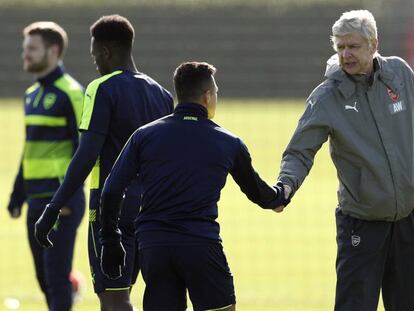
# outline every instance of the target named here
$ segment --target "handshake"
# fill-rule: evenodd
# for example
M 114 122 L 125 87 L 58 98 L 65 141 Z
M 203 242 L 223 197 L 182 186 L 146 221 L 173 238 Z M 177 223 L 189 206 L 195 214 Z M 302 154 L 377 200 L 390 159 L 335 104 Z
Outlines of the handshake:
M 286 206 L 290 203 L 290 201 L 292 190 L 290 186 L 279 181 L 273 187 L 277 192 L 277 198 L 273 203 L 277 206 L 272 208 L 273 211 L 279 213 L 283 211 Z

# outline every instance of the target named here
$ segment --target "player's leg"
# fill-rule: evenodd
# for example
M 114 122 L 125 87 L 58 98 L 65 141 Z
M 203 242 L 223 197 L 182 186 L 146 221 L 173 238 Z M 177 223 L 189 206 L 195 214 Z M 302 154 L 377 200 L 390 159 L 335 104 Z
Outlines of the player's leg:
M 386 258 L 390 246 L 391 230 L 391 224 L 386 222 L 372 222 L 364 221 L 345 215 L 338 208 L 336 214 L 337 236 L 337 243 L 338 249 L 336 265 L 337 275 L 337 279 L 335 305 L 335 311 L 372 311 L 377 310 L 379 296 Z
M 139 251 L 137 235 L 137 226 L 136 219 L 140 209 L 141 195 L 142 190 L 139 182 L 136 180 L 131 183 L 126 191 L 125 195 L 123 199 L 120 220 L 120 224 L 123 228 L 123 236 L 128 242 L 130 244 L 128 248 L 135 252 L 133 256 L 131 253 L 131 266 L 132 270 L 130 270 L 131 278 L 131 283 L 130 294 L 132 289 L 135 284 L 139 274 L 140 269 L 139 260 Z
M 130 301 L 129 288 L 128 289 L 112 291 L 108 290 L 97 294 L 99 298 L 101 307 L 101 311 L 134 311 L 133 307 Z
M 45 296 L 48 306 L 49 304 L 49 297 L 47 291 L 47 287 L 45 278 L 44 263 L 44 253 L 45 249 L 39 245 L 35 238 L 34 233 L 34 226 L 36 222 L 43 212 L 44 208 L 43 202 L 49 203 L 47 200 L 29 199 L 28 202 L 28 207 L 26 223 L 27 227 L 27 234 L 30 248 L 34 263 L 35 271 L 37 280 L 41 289 Z
M 122 275 L 119 279 L 111 280 L 105 277 L 101 271 L 100 260 L 101 246 L 99 240 L 99 233 L 100 225 L 96 216 L 96 213 L 94 209 L 90 210 L 88 240 L 89 259 L 95 293 L 97 294 L 100 301 L 101 311 L 132 311 L 133 307 L 131 303 L 129 294 L 132 282 L 132 275 L 134 270 L 135 258 L 135 249 L 136 243 L 133 221 L 122 221 L 118 224 L 122 233 L 122 242 L 126 252 L 126 264 L 122 271 Z
M 139 256 L 139 251 L 137 238 L 135 233 L 135 238 L 134 236 L 135 242 L 135 252 L 133 268 L 131 275 L 131 287 L 129 293 L 130 291 L 130 295 L 134 286 L 136 282 L 140 271 Z
M 387 311 L 393 311 L 412 310 L 414 307 L 414 252 L 414 215 L 412 212 L 409 216 L 393 224 L 393 228 L 392 245 L 386 266 L 383 282 L 383 288 L 382 290 L 384 306 Z
M 67 206 L 62 208 L 58 222 L 52 230 L 50 234 L 50 238 L 55 247 L 45 250 L 45 274 L 50 300 L 50 311 L 70 311 L 73 303 L 73 289 L 70 280 L 70 273 L 72 270 L 72 264 L 74 248 L 77 230 L 83 216 L 85 208 L 85 199 L 82 191 L 78 190 L 68 203 Z
M 236 303 L 233 279 L 228 263 L 221 244 L 209 244 L 211 245 L 189 246 L 181 246 L 175 248 L 175 263 L 179 272 L 183 277 L 192 303 L 195 311 L 216 310 L 235 310 Z
M 159 247 L 150 247 L 140 250 L 140 263 L 142 276 L 146 285 L 144 293 L 143 304 L 144 311 L 185 311 L 187 307 L 186 298 L 186 289 L 183 279 L 178 275 L 171 258 L 171 253 L 175 247 L 173 246 L 161 246 Z

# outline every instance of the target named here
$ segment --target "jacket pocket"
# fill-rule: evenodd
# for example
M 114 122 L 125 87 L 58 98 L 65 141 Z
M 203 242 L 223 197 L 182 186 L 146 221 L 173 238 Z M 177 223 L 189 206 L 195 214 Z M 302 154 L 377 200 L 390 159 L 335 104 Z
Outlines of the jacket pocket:
M 347 203 L 351 203 L 360 202 L 361 175 L 361 169 L 355 166 L 348 162 L 339 160 L 337 163 L 338 176 L 340 181 L 338 192 L 338 200 L 340 203 L 340 205 L 347 205 Z

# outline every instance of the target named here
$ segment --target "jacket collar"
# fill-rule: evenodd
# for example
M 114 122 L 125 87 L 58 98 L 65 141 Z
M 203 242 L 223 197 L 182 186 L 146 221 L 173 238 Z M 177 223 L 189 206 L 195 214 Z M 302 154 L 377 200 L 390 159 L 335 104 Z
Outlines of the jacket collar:
M 208 113 L 206 108 L 200 104 L 196 103 L 179 103 L 176 107 L 174 111 L 174 114 L 181 115 L 189 115 L 203 118 L 207 118 L 208 117 Z
M 336 54 L 327 61 L 327 65 L 325 73 L 325 77 L 329 79 L 339 81 L 337 88 L 342 94 L 346 98 L 350 98 L 354 94 L 356 89 L 356 85 L 352 78 L 347 74 L 340 68 L 338 58 Z M 373 78 L 375 83 L 375 79 L 380 79 L 383 83 L 395 93 L 399 93 L 399 92 L 403 85 L 401 80 L 387 65 L 387 61 L 383 56 L 377 55 L 374 59 L 374 64 L 375 70 Z
M 41 78 L 38 79 L 38 82 L 43 85 L 48 85 L 52 84 L 64 74 L 64 71 L 62 67 L 61 66 L 57 66 L 54 70 L 45 76 Z
M 404 84 L 402 80 L 399 76 L 395 74 L 395 72 L 390 69 L 390 66 L 386 66 L 387 62 L 387 60 L 382 57 L 377 57 L 378 61 L 380 65 L 379 75 L 379 79 L 389 88 L 396 94 L 400 93 L 401 89 L 402 89 Z

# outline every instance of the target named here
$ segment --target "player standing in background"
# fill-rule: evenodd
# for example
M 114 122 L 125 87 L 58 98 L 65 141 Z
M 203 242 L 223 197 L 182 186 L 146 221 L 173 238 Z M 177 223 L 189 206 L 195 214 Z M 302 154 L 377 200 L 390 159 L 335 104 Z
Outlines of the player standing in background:
M 130 290 L 138 273 L 134 221 L 141 204 L 141 185 L 136 179 L 126 193 L 120 222 L 126 254 L 126 265 L 123 271 L 123 277 L 116 280 L 110 280 L 103 275 L 100 268 L 101 245 L 98 234 L 100 227 L 99 205 L 101 192 L 104 182 L 123 146 L 134 131 L 142 125 L 171 113 L 173 109 L 173 100 L 171 94 L 145 74 L 138 72 L 131 53 L 134 39 L 134 29 L 127 19 L 118 15 L 100 17 L 91 27 L 91 54 L 102 77 L 95 80 L 89 84 L 85 93 L 84 107 L 80 129 L 82 133 L 79 147 L 69 166 L 67 174 L 63 183 L 36 224 L 36 236 L 40 244 L 46 247 L 52 246 L 48 238 L 48 234 L 67 200 L 70 196 L 84 181 L 91 171 L 89 218 L 90 223 L 88 244 L 89 258 L 95 291 L 100 299 L 101 310 L 106 311 L 133 310 L 129 296 Z
M 78 127 L 82 111 L 83 97 L 83 88 L 72 77 L 65 73 L 62 64 L 64 53 L 68 43 L 67 34 L 60 26 L 53 22 L 37 22 L 27 26 L 23 32 L 24 37 L 23 46 L 23 67 L 26 72 L 33 74 L 38 81 L 27 90 L 24 99 L 26 138 L 23 155 L 19 171 L 15 181 L 8 208 L 11 217 L 16 218 L 21 215 L 21 209 L 24 202 L 28 202 L 27 224 L 29 244 L 34 261 L 37 279 L 46 298 L 50 311 L 70 311 L 72 304 L 72 285 L 69 278 L 72 266 L 73 253 L 76 233 L 85 210 L 85 200 L 81 182 L 61 208 L 61 217 L 54 226 L 49 238 L 58 246 L 52 249 L 44 249 L 35 241 L 34 230 L 35 223 L 44 210 L 46 205 L 62 182 L 71 159 L 78 145 Z
M 124 254 L 122 245 L 123 233 L 122 228 L 118 228 L 118 216 L 120 212 L 124 191 L 138 174 L 143 186 L 142 206 L 137 219 L 137 225 L 141 271 L 146 285 L 143 305 L 145 311 L 186 310 L 186 289 L 195 310 L 235 310 L 236 301 L 232 276 L 221 243 L 217 203 L 229 172 L 249 199 L 264 208 L 272 209 L 285 204 L 283 189 L 280 185 L 273 188 L 267 185 L 253 169 L 249 152 L 240 139 L 211 121 L 215 114 L 218 90 L 214 77 L 216 69 L 208 63 L 190 62 L 179 66 L 174 73 L 174 83 L 179 104 L 173 114 L 142 127 L 133 134 L 124 148 L 107 179 L 102 193 L 101 236 L 103 242 L 102 259 L 102 270 L 112 278 L 119 278 L 124 261 Z
M 414 135 L 413 131 L 414 73 L 403 59 L 396 57 L 382 57 L 378 52 L 378 39 L 376 21 L 367 9 L 345 12 L 332 26 L 332 43 L 337 54 L 328 61 L 326 80 L 313 91 L 307 101 L 306 109 L 292 138 L 283 156 L 279 180 L 296 192 L 311 169 L 315 155 L 325 141 L 329 138 L 331 156 L 336 168 L 339 180 L 338 205 L 336 210 L 337 244 L 338 248 L 336 265 L 337 277 L 335 311 L 362 311 L 377 310 L 381 288 L 385 311 L 414 310 Z M 315 205 L 319 201 L 315 195 Z

